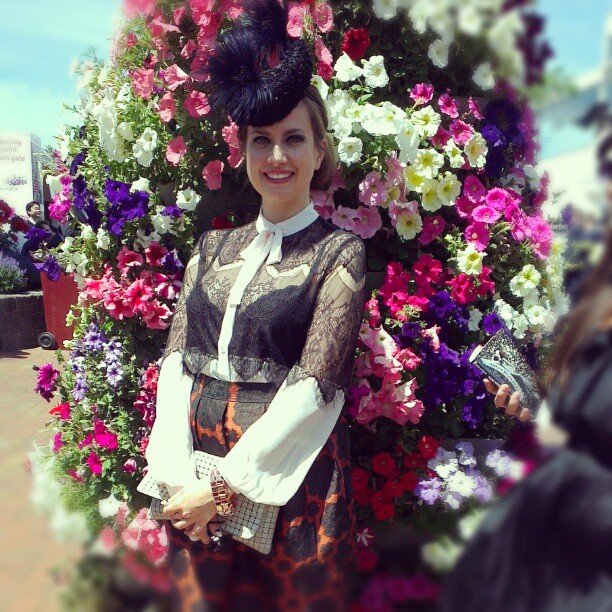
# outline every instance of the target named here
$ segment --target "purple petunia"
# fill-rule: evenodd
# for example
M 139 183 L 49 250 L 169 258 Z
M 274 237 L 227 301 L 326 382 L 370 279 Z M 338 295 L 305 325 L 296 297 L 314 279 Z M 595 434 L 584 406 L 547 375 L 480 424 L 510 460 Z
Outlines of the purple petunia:
M 430 479 L 421 480 L 417 486 L 415 492 L 416 496 L 426 504 L 431 506 L 440 499 L 442 492 L 442 481 L 438 478 L 435 477 Z
M 49 281 L 53 282 L 57 282 L 59 279 L 61 274 L 61 270 L 59 265 L 56 259 L 51 255 L 50 255 L 44 263 L 35 263 L 35 268 L 41 272 L 45 273 Z
M 47 363 L 40 367 L 38 371 L 37 384 L 35 388 L 35 392 L 39 393 L 46 401 L 50 401 L 57 387 L 57 381 L 59 374 L 59 370 L 55 369 L 52 363 Z
M 161 262 L 164 268 L 167 272 L 171 274 L 176 273 L 183 269 L 184 267 L 178 256 L 176 249 L 173 249 L 166 254 L 162 259 Z
M 175 218 L 180 218 L 182 215 L 182 211 L 179 207 L 175 206 L 168 206 L 161 211 L 161 215 L 170 217 Z
M 99 330 L 95 323 L 91 322 L 87 331 L 83 337 L 82 342 L 84 349 L 91 352 L 97 353 L 103 350 L 104 344 L 109 341 L 104 332 Z
M 487 334 L 491 335 L 495 334 L 498 330 L 504 328 L 504 325 L 497 313 L 490 313 L 483 318 L 482 326 L 484 330 Z

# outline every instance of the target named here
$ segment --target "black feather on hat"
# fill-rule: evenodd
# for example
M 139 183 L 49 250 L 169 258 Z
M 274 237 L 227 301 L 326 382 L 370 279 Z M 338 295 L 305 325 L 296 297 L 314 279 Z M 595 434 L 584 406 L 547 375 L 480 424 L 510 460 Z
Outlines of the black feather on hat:
M 286 33 L 287 11 L 277 0 L 251 0 L 245 4 L 245 12 L 240 21 L 220 38 L 209 60 L 208 69 L 212 91 L 209 97 L 212 108 L 226 110 L 234 122 L 240 125 L 266 126 L 280 121 L 294 109 L 303 97 L 312 79 L 313 61 L 309 48 L 301 39 L 290 38 Z

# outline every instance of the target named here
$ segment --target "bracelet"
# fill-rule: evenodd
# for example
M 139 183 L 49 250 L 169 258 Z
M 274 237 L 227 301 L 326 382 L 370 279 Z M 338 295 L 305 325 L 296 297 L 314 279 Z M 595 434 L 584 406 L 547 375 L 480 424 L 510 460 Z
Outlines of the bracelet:
M 221 516 L 229 516 L 233 514 L 234 503 L 232 499 L 232 493 L 222 476 L 216 468 L 213 468 L 210 474 L 210 482 L 213 498 L 217 512 Z

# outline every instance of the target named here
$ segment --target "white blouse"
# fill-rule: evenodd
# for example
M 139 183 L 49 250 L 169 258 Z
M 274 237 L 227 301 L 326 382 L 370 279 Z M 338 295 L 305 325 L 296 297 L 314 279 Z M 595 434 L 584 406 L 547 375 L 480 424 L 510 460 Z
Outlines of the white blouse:
M 325 403 L 318 391 L 316 379 L 310 377 L 289 385 L 283 383 L 264 414 L 247 430 L 219 464 L 219 471 L 231 488 L 256 502 L 283 506 L 293 497 L 332 431 L 344 404 L 344 393 L 339 389 L 330 403 Z M 192 459 L 193 445 L 190 424 L 190 394 L 194 378 L 184 373 L 181 352 L 169 355 L 164 361 L 159 376 L 156 405 L 157 415 L 146 452 L 149 473 L 172 488 L 178 488 L 196 481 Z M 274 264 L 282 260 L 282 239 L 307 227 L 319 217 L 312 203 L 296 215 L 278 224 L 272 224 L 260 213 L 256 223 L 257 235 L 241 255 L 244 262 L 231 290 L 218 341 L 218 358 L 210 364 L 210 375 L 220 380 L 234 381 L 228 358 L 228 349 L 232 336 L 236 310 L 249 283 L 263 264 Z M 350 282 L 350 278 L 338 270 L 343 282 Z

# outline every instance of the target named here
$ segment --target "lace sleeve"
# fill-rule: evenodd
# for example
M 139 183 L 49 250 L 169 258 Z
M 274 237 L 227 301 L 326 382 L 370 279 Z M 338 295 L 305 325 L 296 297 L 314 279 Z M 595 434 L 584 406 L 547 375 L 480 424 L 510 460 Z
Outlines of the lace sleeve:
M 347 390 L 350 381 L 356 344 L 365 306 L 365 245 L 359 238 L 351 236 L 338 249 L 338 256 L 332 259 L 331 269 L 324 280 L 317 296 L 312 320 L 309 327 L 305 344 L 299 362 L 290 371 L 286 380 L 288 385 L 312 376 L 316 380 L 324 402 L 328 403 L 332 401 L 338 389 Z
M 182 287 L 177 301 L 166 345 L 162 362 L 171 354 L 178 351 L 183 352 L 186 345 L 187 327 L 186 301 L 195 284 L 201 264 L 207 262 L 207 232 L 204 232 L 197 241 L 189 260 L 185 268 Z

